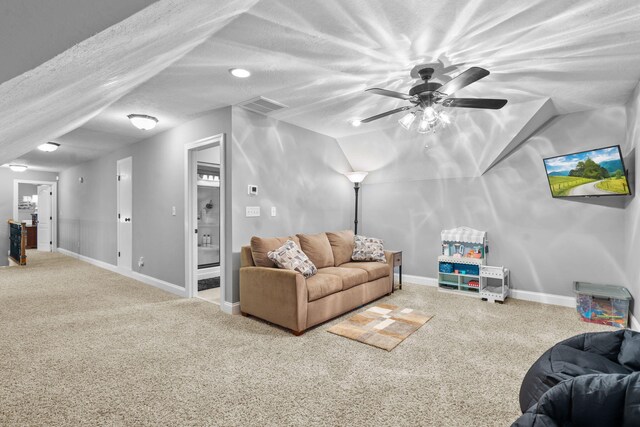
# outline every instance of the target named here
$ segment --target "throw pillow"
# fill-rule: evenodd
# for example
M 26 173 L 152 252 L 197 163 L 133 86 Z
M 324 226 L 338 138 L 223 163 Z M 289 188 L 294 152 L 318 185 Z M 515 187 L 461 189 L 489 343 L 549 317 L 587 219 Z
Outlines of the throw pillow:
M 281 247 L 287 240 L 291 240 L 299 245 L 299 239 L 295 236 L 282 237 L 262 238 L 255 236 L 251 237 L 250 247 L 255 266 L 264 267 L 268 267 L 273 268 L 277 266 L 268 257 L 268 252 L 273 251 Z
M 369 261 L 386 262 L 383 246 L 383 240 L 359 235 L 355 235 L 354 240 L 354 249 L 352 255 L 352 260 L 357 261 Z
M 310 277 L 317 273 L 317 268 L 302 251 L 295 242 L 291 240 L 287 240 L 281 247 L 273 251 L 268 252 L 268 258 L 271 260 L 280 268 L 296 271 L 300 273 L 306 278 Z

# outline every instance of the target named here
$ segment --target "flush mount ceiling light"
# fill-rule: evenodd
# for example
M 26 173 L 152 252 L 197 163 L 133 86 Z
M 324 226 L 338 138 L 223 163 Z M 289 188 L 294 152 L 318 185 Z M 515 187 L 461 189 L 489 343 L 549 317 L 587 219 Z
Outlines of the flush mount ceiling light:
M 139 114 L 131 114 L 127 116 L 133 125 L 139 129 L 144 130 L 150 130 L 154 128 L 158 123 L 158 119 L 152 116 Z
M 38 149 L 45 152 L 51 152 L 55 151 L 59 148 L 60 144 L 58 143 L 52 142 L 48 142 L 38 146 Z
M 230 70 L 229 68 L 229 73 L 235 77 L 240 78 L 247 78 L 252 74 L 248 70 L 240 68 L 231 68 Z
M 29 168 L 25 165 L 21 164 L 10 164 L 9 167 L 12 171 L 17 172 L 23 172 L 27 170 Z

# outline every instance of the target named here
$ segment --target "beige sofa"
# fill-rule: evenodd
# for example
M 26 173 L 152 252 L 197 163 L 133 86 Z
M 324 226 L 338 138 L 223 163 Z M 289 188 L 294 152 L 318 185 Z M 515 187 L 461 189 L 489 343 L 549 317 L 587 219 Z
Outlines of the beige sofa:
M 316 234 L 300 234 L 293 236 L 278 238 L 252 238 L 251 245 L 241 248 L 240 289 L 240 308 L 243 315 L 252 315 L 289 329 L 298 336 L 309 328 L 352 310 L 392 292 L 393 274 L 392 253 L 385 251 L 386 263 L 376 262 L 351 262 L 354 235 L 352 231 L 342 231 Z M 317 267 L 319 273 L 306 279 L 298 272 L 279 268 L 267 257 L 267 253 L 281 246 L 288 239 L 294 240 Z

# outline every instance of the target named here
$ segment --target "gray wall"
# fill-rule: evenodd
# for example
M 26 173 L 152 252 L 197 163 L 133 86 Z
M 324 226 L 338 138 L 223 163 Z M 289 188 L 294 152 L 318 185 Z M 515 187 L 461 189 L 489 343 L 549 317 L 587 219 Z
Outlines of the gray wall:
M 14 179 L 27 180 L 50 181 L 55 181 L 58 173 L 30 171 L 29 170 L 20 173 L 14 172 L 4 167 L 0 169 L 0 260 L 0 266 L 4 266 L 8 265 L 8 258 L 3 254 L 7 254 L 9 249 L 9 228 L 6 221 L 13 218 L 13 185 Z
M 351 228 L 353 192 L 351 184 L 343 174 L 351 170 L 348 162 L 335 139 L 311 131 L 238 108 L 233 108 L 233 143 L 232 148 L 233 192 L 233 215 L 232 248 L 236 261 L 241 247 L 249 244 L 251 236 L 280 236 L 295 233 L 310 233 Z M 245 211 L 246 206 L 260 206 L 261 217 L 246 218 Z M 259 196 L 249 196 L 247 190 L 249 184 L 259 185 Z M 234 286 L 233 300 L 238 301 L 237 280 Z M 276 207 L 277 217 L 270 217 L 271 207 Z
M 116 160 L 133 156 L 133 268 L 141 273 L 184 287 L 184 144 L 220 133 L 231 134 L 231 108 L 223 108 L 209 113 L 175 128 L 97 159 L 66 170 L 60 173 L 59 208 L 59 247 L 111 264 L 116 264 Z M 138 268 L 137 261 L 142 255 L 145 259 L 145 265 Z M 177 216 L 172 216 L 171 209 L 176 206 Z M 80 176 L 84 177 L 84 183 L 79 182 Z
M 513 153 L 483 176 L 467 178 L 412 180 L 410 175 L 397 180 L 399 170 L 394 167 L 388 180 L 385 167 L 372 173 L 374 184 L 364 182 L 362 193 L 362 233 L 385 239 L 385 246 L 403 250 L 404 273 L 437 278 L 437 256 L 440 252 L 440 230 L 463 225 L 488 231 L 490 245 L 489 264 L 503 265 L 511 269 L 513 286 L 518 289 L 571 296 L 573 280 L 625 284 L 627 279 L 624 270 L 625 215 L 624 200 L 591 199 L 569 200 L 552 199 L 541 158 L 609 145 L 625 144 L 625 107 L 613 107 L 606 109 L 556 117 Z
M 350 182 L 341 174 L 351 169 L 335 139 L 237 108 L 228 107 L 211 112 L 193 121 L 98 159 L 63 171 L 60 175 L 60 247 L 112 264 L 116 264 L 116 160 L 133 156 L 133 268 L 141 273 L 184 287 L 184 144 L 219 133 L 227 134 L 226 179 L 232 190 L 226 208 L 228 252 L 227 265 L 233 290 L 226 295 L 227 302 L 238 302 L 238 275 L 240 246 L 248 244 L 252 235 L 267 236 L 350 228 L 353 191 Z M 245 206 L 260 206 L 263 214 L 258 218 L 245 218 Z M 247 184 L 259 185 L 259 195 L 251 198 L 247 193 Z M 145 259 L 145 267 L 139 268 L 136 261 L 142 255 Z M 270 217 L 271 206 L 277 207 L 277 217 Z M 177 206 L 177 216 L 171 216 L 171 206 Z M 82 175 L 84 183 L 78 181 Z
M 633 311 L 636 318 L 640 317 L 640 305 L 637 301 L 640 296 L 640 263 L 638 259 L 640 254 L 640 200 L 637 195 L 639 190 L 640 179 L 639 175 L 640 167 L 639 151 L 640 145 L 640 84 L 635 89 L 631 98 L 627 105 L 627 134 L 625 152 L 629 154 L 625 166 L 629 169 L 633 169 L 635 173 L 629 177 L 633 179 L 632 190 L 636 195 L 627 206 L 625 220 L 626 243 L 625 247 L 627 274 L 629 288 L 636 303 L 634 304 Z

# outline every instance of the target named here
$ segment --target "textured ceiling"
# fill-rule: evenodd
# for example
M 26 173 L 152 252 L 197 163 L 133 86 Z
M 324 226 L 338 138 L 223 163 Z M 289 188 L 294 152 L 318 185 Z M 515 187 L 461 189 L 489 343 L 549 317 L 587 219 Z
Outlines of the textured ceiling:
M 640 7 L 635 0 L 545 1 L 509 2 L 491 0 L 451 1 L 327 0 L 323 1 L 279 0 L 242 1 L 162 0 L 25 75 L 0 86 L 0 164 L 23 155 L 44 140 L 54 139 L 76 128 L 113 134 L 128 142 L 145 138 L 211 109 L 240 102 L 261 94 L 289 106 L 271 116 L 339 139 L 395 126 L 395 116 L 356 128 L 347 125 L 348 119 L 368 116 L 402 105 L 402 101 L 363 93 L 366 87 L 382 87 L 405 92 L 416 82 L 409 74 L 420 64 L 439 62 L 450 69 L 450 77 L 474 65 L 489 69 L 492 75 L 458 92 L 458 96 L 507 98 L 510 104 L 550 101 L 558 114 L 625 104 L 640 77 Z M 131 127 L 124 116 L 133 112 L 156 115 L 161 123 L 155 131 L 143 133 Z M 238 66 L 250 69 L 254 75 L 244 80 L 233 79 L 226 70 Z M 31 112 L 37 107 L 35 124 L 11 113 L 22 107 Z M 517 135 L 539 109 L 535 108 L 507 134 Z M 485 112 L 459 113 L 473 123 L 486 121 L 473 118 L 493 114 Z
M 44 63 L 78 43 L 119 22 L 154 2 L 155 0 L 88 0 L 58 0 L 52 1 L 32 0 L 0 1 L 0 53 L 3 59 L 0 69 L 0 83 L 4 82 Z

